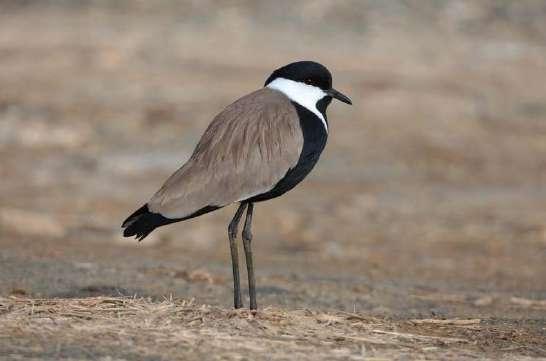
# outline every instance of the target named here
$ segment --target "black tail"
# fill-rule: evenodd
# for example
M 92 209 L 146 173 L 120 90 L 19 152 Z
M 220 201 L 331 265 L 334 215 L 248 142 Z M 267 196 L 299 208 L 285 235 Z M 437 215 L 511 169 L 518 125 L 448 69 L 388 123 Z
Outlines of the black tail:
M 144 205 L 132 214 L 123 222 L 122 227 L 124 229 L 123 236 L 128 237 L 135 236 L 138 241 L 142 240 L 156 228 L 164 225 L 178 221 L 178 219 L 170 219 L 165 217 L 158 213 L 153 213 L 149 211 L 147 204 Z

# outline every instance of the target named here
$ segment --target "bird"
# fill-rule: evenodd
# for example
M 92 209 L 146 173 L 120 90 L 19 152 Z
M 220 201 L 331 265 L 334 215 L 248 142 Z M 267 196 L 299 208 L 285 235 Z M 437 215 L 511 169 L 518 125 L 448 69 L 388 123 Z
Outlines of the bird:
M 326 111 L 333 98 L 352 106 L 350 98 L 332 87 L 332 75 L 324 65 L 314 61 L 296 61 L 274 70 L 266 80 L 263 87 L 238 99 L 218 114 L 212 121 L 200 139 L 189 159 L 167 179 L 160 189 L 141 207 L 134 212 L 122 223 L 123 235 L 141 241 L 157 227 L 194 218 L 235 203 L 240 204 L 227 228 L 232 262 L 234 307 L 238 309 L 243 307 L 241 295 L 237 236 L 239 224 L 246 209 L 246 215 L 241 235 L 247 268 L 250 309 L 254 314 L 257 310 L 255 278 L 251 242 L 253 238 L 251 227 L 255 203 L 266 201 L 280 196 L 292 189 L 302 181 L 315 166 L 327 142 L 329 127 Z

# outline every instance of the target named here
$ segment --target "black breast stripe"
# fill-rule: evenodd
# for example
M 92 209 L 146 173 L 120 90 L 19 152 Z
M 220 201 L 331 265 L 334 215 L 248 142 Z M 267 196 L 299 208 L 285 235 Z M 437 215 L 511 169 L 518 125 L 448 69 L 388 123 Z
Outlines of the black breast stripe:
M 304 139 L 303 148 L 297 164 L 293 168 L 289 169 L 285 176 L 269 191 L 250 198 L 244 201 L 251 202 L 260 202 L 280 196 L 293 188 L 305 178 L 313 168 L 317 162 L 326 144 L 327 140 L 328 134 L 321 120 L 315 114 L 299 104 L 292 102 L 297 111 Z M 324 117 L 326 120 L 325 112 L 322 111 Z

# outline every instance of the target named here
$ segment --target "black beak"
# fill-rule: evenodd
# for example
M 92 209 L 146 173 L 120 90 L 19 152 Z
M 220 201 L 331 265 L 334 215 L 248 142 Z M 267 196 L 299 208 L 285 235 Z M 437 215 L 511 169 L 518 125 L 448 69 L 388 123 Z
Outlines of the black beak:
M 325 92 L 330 96 L 338 100 L 347 104 L 352 105 L 352 100 L 351 102 L 350 98 L 338 91 L 333 88 L 330 89 Z

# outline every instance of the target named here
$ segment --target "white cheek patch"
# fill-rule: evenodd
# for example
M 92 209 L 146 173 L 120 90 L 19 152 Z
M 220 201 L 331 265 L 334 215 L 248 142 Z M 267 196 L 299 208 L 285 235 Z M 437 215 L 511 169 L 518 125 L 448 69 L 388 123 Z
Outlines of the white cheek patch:
M 328 131 L 328 126 L 323 114 L 315 107 L 318 101 L 328 95 L 323 90 L 315 86 L 310 85 L 283 78 L 277 78 L 266 86 L 269 88 L 274 89 L 279 91 L 286 95 L 291 100 L 301 105 L 319 117 L 323 124 L 326 131 Z

